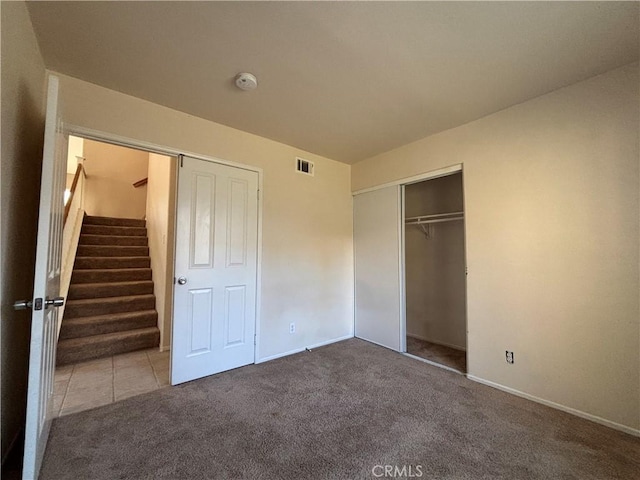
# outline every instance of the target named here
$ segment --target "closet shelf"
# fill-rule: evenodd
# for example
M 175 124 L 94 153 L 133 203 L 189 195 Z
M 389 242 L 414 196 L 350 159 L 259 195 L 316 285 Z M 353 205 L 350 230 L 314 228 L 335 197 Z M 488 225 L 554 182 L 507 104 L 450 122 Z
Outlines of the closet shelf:
M 450 212 L 450 213 L 427 215 L 412 217 L 406 219 L 405 222 L 406 225 L 420 225 L 453 221 L 462 220 L 464 217 L 464 212 Z

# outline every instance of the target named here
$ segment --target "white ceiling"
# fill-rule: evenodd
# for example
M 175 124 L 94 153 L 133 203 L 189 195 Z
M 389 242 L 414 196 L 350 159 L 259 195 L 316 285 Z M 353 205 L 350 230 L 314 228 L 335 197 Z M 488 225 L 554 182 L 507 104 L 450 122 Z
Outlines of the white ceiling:
M 638 60 L 640 37 L 640 3 L 632 2 L 190 2 L 28 2 L 28 6 L 47 68 L 81 79 L 344 162 L 353 163 L 426 136 L 465 123 L 558 88 Z M 234 75 L 245 70 L 258 76 L 259 89 L 243 93 L 233 86 Z

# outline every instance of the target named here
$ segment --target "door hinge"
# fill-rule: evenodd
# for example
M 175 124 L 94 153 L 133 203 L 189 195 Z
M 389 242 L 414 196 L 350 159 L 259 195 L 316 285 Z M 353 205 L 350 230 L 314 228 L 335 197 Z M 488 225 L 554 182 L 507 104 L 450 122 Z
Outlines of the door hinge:
M 179 156 L 180 160 L 180 166 L 182 169 L 183 165 L 184 156 L 182 155 Z
M 259 201 L 260 195 L 260 191 L 258 188 L 257 193 L 257 198 Z

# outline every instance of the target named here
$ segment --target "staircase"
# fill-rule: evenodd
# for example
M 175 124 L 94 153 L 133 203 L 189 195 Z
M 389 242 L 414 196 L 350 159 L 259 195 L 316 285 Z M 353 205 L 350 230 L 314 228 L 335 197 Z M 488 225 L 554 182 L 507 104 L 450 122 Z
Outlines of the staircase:
M 85 216 L 83 223 L 57 349 L 57 366 L 144 349 L 156 347 L 160 344 L 148 245 L 144 220 L 89 216 Z

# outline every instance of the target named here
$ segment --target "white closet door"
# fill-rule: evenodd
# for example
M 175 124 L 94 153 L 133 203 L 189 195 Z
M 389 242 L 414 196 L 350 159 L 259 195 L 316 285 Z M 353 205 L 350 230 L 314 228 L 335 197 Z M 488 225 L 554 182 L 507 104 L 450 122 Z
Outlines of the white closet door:
M 381 189 L 356 195 L 354 199 L 355 288 L 355 336 L 397 351 L 401 350 L 401 274 L 400 250 L 401 246 L 401 186 L 392 186 Z
M 171 380 L 173 385 L 254 363 L 255 343 L 258 193 L 258 176 L 256 172 L 187 157 L 183 157 L 178 179 L 178 208 L 177 219 L 175 273 L 177 280 L 174 291 L 174 307 Z

